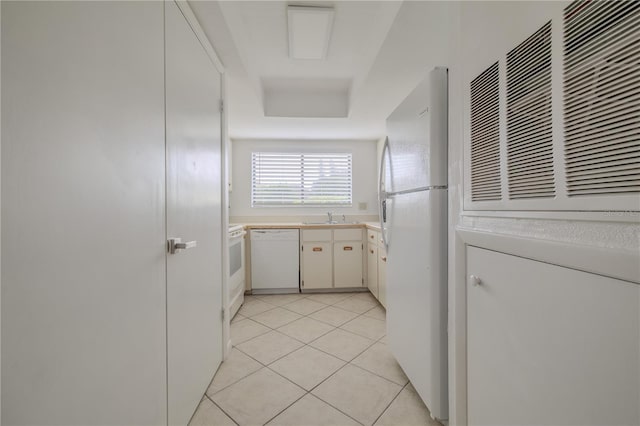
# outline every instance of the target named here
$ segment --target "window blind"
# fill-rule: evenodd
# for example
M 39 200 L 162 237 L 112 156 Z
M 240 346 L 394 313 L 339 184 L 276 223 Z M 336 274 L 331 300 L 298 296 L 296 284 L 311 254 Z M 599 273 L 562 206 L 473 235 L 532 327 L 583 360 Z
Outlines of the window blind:
M 253 152 L 252 157 L 252 188 L 251 197 L 252 207 L 285 206 L 352 206 L 352 153 L 293 153 Z

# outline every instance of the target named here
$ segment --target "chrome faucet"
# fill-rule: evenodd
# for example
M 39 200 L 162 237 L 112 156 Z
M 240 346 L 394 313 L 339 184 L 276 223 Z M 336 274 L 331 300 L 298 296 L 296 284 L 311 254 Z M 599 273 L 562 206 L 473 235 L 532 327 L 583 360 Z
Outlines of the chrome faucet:
M 327 212 L 328 218 L 328 223 L 332 223 L 333 221 L 333 213 L 331 212 Z

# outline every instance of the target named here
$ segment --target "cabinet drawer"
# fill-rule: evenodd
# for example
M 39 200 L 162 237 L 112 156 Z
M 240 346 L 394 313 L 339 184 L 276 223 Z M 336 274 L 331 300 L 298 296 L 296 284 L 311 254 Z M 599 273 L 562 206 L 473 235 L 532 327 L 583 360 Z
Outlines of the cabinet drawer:
M 303 228 L 302 233 L 302 241 L 325 241 L 329 242 L 332 241 L 332 231 L 329 229 L 304 230 Z
M 367 241 L 371 243 L 373 243 L 377 245 L 380 237 L 379 232 L 369 229 L 367 229 Z
M 362 241 L 362 234 L 363 236 L 362 228 L 355 229 L 334 229 L 333 231 L 334 241 Z

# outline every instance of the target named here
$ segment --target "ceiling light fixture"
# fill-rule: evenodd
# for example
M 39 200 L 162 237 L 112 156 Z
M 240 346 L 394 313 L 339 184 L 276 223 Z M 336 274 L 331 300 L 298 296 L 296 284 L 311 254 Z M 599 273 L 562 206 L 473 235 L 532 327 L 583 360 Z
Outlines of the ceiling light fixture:
M 288 18 L 289 57 L 293 59 L 324 59 L 327 54 L 333 25 L 334 9 L 329 7 L 295 6 L 290 5 L 287 10 Z

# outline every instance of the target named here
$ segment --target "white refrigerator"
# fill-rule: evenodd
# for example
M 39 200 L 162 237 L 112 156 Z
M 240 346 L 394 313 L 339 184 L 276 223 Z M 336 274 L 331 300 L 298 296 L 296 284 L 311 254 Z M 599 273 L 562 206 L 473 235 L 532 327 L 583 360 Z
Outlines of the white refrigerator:
M 442 420 L 448 419 L 447 312 L 447 109 L 447 68 L 435 68 L 387 118 L 387 139 L 383 150 L 380 174 L 380 217 L 383 236 L 387 250 L 387 317 L 388 339 L 392 353 L 431 412 L 432 417 Z

